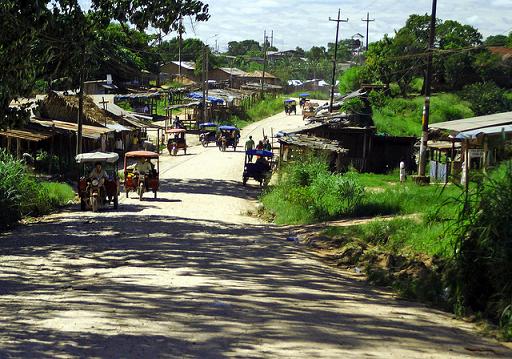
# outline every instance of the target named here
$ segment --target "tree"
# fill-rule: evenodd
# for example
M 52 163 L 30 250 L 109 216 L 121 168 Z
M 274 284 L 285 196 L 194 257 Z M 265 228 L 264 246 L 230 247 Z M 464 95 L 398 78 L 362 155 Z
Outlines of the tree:
M 312 46 L 310 50 L 306 52 L 306 56 L 308 60 L 313 61 L 318 61 L 327 57 L 327 53 L 325 47 Z
M 187 38 L 182 41 L 181 56 L 182 61 L 195 61 L 202 52 L 204 44 L 200 39 L 192 38 Z M 178 61 L 179 45 L 179 39 L 177 38 L 170 39 L 172 40 L 161 42 L 163 43 L 157 46 L 159 52 L 165 62 Z
M 92 0 L 90 10 L 83 10 L 78 0 L 53 0 L 25 1 L 3 0 L 0 4 L 1 27 L 0 32 L 0 65 L 6 74 L 2 75 L 0 99 L 0 126 L 7 127 L 20 122 L 14 120 L 24 116 L 13 115 L 13 110 L 8 107 L 13 98 L 27 95 L 36 83 L 34 74 L 38 71 L 43 74 L 51 70 L 50 78 L 67 76 L 75 84 L 79 84 L 85 77 L 85 73 L 95 62 L 90 60 L 97 50 L 95 44 L 99 34 L 108 27 L 111 21 L 116 21 L 126 26 L 131 25 L 142 31 L 150 27 L 166 33 L 178 29 L 181 16 L 195 16 L 196 21 L 206 21 L 208 17 L 208 6 L 197 0 L 181 0 L 177 1 L 157 0 L 142 0 L 137 2 L 121 0 Z
M 487 46 L 493 46 L 497 47 L 506 46 L 508 41 L 508 37 L 505 35 L 491 35 L 485 39 L 484 44 Z
M 478 117 L 479 116 L 501 112 L 512 111 L 512 100 L 506 96 L 506 91 L 500 88 L 495 84 L 491 82 L 485 83 L 476 83 L 465 87 L 461 93 L 461 96 L 470 103 L 472 109 Z
M 245 40 L 241 41 L 232 41 L 228 43 L 228 49 L 227 54 L 233 56 L 242 56 L 247 54 L 248 52 L 253 51 L 261 52 L 262 50 L 261 46 L 260 45 L 257 41 L 253 40 Z

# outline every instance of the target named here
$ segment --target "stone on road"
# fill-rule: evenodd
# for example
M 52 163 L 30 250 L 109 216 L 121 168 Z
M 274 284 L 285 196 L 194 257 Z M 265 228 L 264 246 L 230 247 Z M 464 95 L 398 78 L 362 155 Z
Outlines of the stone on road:
M 289 233 L 278 226 L 263 223 L 244 214 L 254 206 L 259 190 L 255 183 L 246 188 L 241 185 L 243 151 L 221 153 L 217 148 L 193 147 L 183 156 L 161 158 L 161 191 L 156 199 L 148 197 L 141 202 L 132 197 L 121 201 L 119 211 L 108 210 L 100 213 L 80 212 L 76 208 L 48 217 L 43 223 L 21 226 L 0 239 L 0 358 L 221 358 L 225 357 L 268 358 L 453 358 L 511 356 L 504 347 L 475 335 L 471 326 L 454 320 L 447 314 L 413 303 L 398 301 L 387 292 L 372 288 L 347 274 L 326 266 L 287 240 Z M 242 136 L 252 134 L 258 141 L 264 127 L 266 133 L 300 125 L 301 117 L 281 114 L 247 127 Z

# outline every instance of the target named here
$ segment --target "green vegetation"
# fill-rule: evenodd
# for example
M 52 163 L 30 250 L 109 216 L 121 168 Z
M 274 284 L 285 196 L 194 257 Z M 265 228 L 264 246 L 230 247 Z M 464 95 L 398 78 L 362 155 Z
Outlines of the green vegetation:
M 339 90 L 341 94 L 349 93 L 359 89 L 362 82 L 361 74 L 362 68 L 358 66 L 356 66 L 348 69 L 343 72 L 339 80 Z
M 365 268 L 370 282 L 391 286 L 405 298 L 424 300 L 461 314 L 479 313 L 500 325 L 506 338 L 512 339 L 512 225 L 512 162 L 506 163 L 488 175 L 476 176 L 467 193 L 457 185 L 441 185 L 419 186 L 409 181 L 402 184 L 398 182 L 398 173 L 383 175 L 348 173 L 342 175 L 329 173 L 325 161 L 311 158 L 303 163 L 290 163 L 280 175 L 277 184 L 264 193 L 261 199 L 267 214 L 280 224 L 312 223 L 330 219 L 347 218 L 371 218 L 378 215 L 394 215 L 390 218 L 377 218 L 361 224 L 327 227 L 319 237 L 322 242 L 329 238 L 328 249 L 339 248 L 338 265 L 357 265 Z
M 75 195 L 71 187 L 67 184 L 43 182 L 37 181 L 35 177 L 27 171 L 26 167 L 21 162 L 16 160 L 9 154 L 3 150 L 0 153 L 0 230 L 7 227 L 18 221 L 24 216 L 31 215 L 31 216 L 44 214 L 49 212 L 58 207 L 66 204 L 73 199 Z
M 404 136 L 419 136 L 421 132 L 421 121 L 424 102 L 423 96 L 410 99 L 400 98 L 380 98 L 374 102 L 372 100 L 373 108 L 373 118 L 378 132 L 391 135 Z M 459 96 L 454 94 L 438 94 L 431 97 L 431 106 L 430 123 L 434 123 L 472 117 L 474 113 L 469 102 L 461 100 Z
M 244 127 L 251 123 L 261 120 L 265 118 L 276 114 L 280 112 L 284 109 L 283 105 L 284 97 L 278 96 L 274 98 L 266 98 L 257 102 L 252 106 L 248 109 L 245 112 L 242 116 L 232 116 L 228 122 L 240 128 Z
M 314 91 L 297 91 L 287 96 L 294 98 L 298 98 L 300 94 L 305 93 L 307 93 L 311 96 L 307 97 L 312 100 L 329 100 L 330 96 L 330 92 Z
M 512 101 L 510 98 L 510 94 L 503 89 L 499 88 L 495 83 L 491 82 L 485 83 L 477 83 L 466 86 L 460 95 L 468 102 L 475 113 L 478 116 L 486 115 L 495 113 L 511 111 L 512 109 Z
M 508 339 L 512 339 L 512 186 L 512 161 L 503 164 L 496 170 L 477 183 L 469 194 L 460 201 L 463 208 L 457 222 L 457 243 L 456 241 L 458 277 L 456 292 L 460 297 L 461 310 L 466 311 L 470 310 L 480 312 L 500 323 Z

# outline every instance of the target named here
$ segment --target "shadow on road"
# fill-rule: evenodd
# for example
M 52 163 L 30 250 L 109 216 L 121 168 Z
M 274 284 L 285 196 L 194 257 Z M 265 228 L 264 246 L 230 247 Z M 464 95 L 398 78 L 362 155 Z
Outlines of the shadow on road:
M 211 357 L 220 358 L 237 355 L 243 357 L 279 356 L 282 351 L 318 357 L 327 349 L 339 351 L 366 350 L 372 345 L 400 347 L 418 355 L 432 348 L 443 347 L 452 354 L 469 354 L 462 346 L 483 346 L 481 340 L 449 325 L 441 324 L 428 315 L 415 314 L 422 306 L 392 299 L 389 295 L 348 277 L 342 276 L 304 256 L 296 245 L 284 240 L 287 235 L 277 227 L 265 225 L 237 225 L 216 221 L 199 221 L 186 218 L 159 216 L 119 216 L 99 217 L 88 223 L 75 216 L 58 223 L 30 225 L 20 229 L 16 236 L 0 237 L 1 274 L 0 311 L 3 323 L 0 329 L 0 357 L 55 357 L 64 356 L 105 358 L 134 357 Z M 200 182 L 180 183 L 181 190 L 192 189 L 217 192 L 217 187 Z

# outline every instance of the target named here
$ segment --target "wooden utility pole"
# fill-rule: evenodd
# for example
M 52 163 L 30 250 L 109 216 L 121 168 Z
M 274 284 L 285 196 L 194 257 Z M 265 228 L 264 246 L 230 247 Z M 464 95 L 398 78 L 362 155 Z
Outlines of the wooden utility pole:
M 339 24 L 342 22 L 348 22 L 348 19 L 344 20 L 339 19 L 341 15 L 341 11 L 339 8 L 337 19 L 335 19 L 329 18 L 329 21 L 332 21 L 337 23 L 334 53 L 333 65 L 331 90 L 330 99 L 329 112 L 332 112 L 334 97 L 334 92 L 336 84 L 336 78 L 335 80 L 336 75 L 337 53 L 338 48 L 339 30 Z
M 207 113 L 207 109 L 206 104 L 207 106 L 206 96 L 207 98 L 206 91 L 206 45 L 203 45 L 202 64 L 202 77 L 201 75 L 202 83 L 202 88 L 203 100 L 202 98 L 203 111 L 202 118 L 203 116 L 203 121 L 206 122 Z
M 82 39 L 82 52 L 80 58 L 80 73 L 79 78 L 80 76 L 79 93 L 79 103 L 77 125 L 77 132 L 76 153 L 77 155 L 82 153 L 82 134 L 83 130 L 84 106 L 84 93 L 85 71 L 85 42 L 84 44 L 85 39 Z
M 369 14 L 369 12 L 367 12 L 367 17 L 366 19 L 362 19 L 363 22 L 366 22 L 366 44 L 365 48 L 367 52 L 368 51 L 369 43 L 369 23 L 375 21 L 375 19 L 370 19 Z
M 267 65 L 267 45 L 268 39 L 266 34 L 266 30 L 265 29 L 264 35 L 263 52 L 264 56 L 263 69 L 261 83 L 261 97 L 263 100 L 264 96 L 265 78 L 266 67 Z
M 183 24 L 182 17 L 180 14 L 180 18 L 179 33 L 178 48 L 179 74 L 179 80 L 181 83 L 182 71 L 182 65 L 181 54 L 182 42 Z
M 426 153 L 427 149 L 429 121 L 431 88 L 432 74 L 433 51 L 434 47 L 436 30 L 436 20 L 437 0 L 433 0 L 432 7 L 432 12 L 430 26 L 430 32 L 427 63 L 427 71 L 425 81 L 425 99 L 422 120 L 422 134 L 419 157 L 418 176 L 417 180 L 422 183 L 428 181 L 425 175 L 427 158 L 426 157 Z

